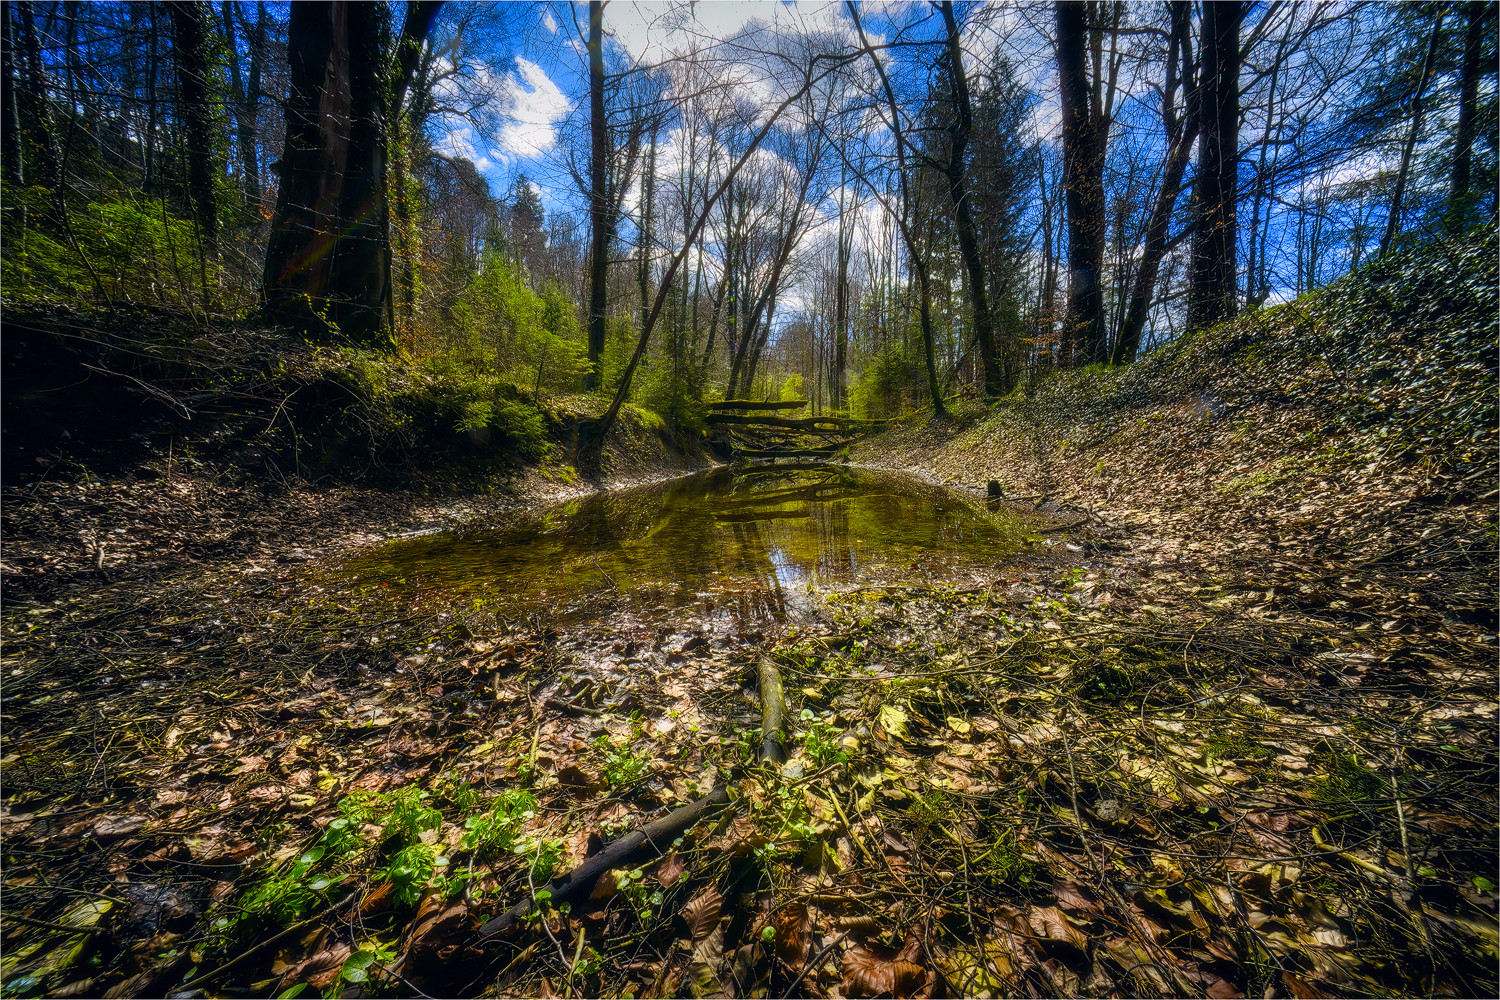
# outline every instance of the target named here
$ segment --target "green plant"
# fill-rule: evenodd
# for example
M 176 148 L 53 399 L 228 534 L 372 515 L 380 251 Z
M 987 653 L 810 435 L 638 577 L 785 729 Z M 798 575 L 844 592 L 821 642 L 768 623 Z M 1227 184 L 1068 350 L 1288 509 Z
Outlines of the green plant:
M 1228 759 L 1245 759 L 1250 758 L 1267 759 L 1275 755 L 1273 751 L 1241 734 L 1220 732 L 1209 736 L 1204 743 L 1204 751 L 1206 759 L 1211 762 Z
M 644 868 L 615 872 L 617 889 L 634 911 L 642 924 L 649 923 L 656 908 L 660 907 L 664 899 L 663 893 L 658 889 L 653 891 L 649 889 L 644 880 Z
M 536 801 L 529 793 L 516 789 L 508 789 L 500 795 L 486 812 L 468 817 L 465 821 L 465 831 L 460 840 L 460 848 L 472 852 L 477 861 L 484 863 L 512 850 L 519 841 L 522 828 L 526 820 L 533 816 L 536 808 Z
M 1026 886 L 1033 882 L 1037 874 L 1037 865 L 1025 856 L 1016 840 L 1013 830 L 1005 830 L 1000 833 L 992 843 L 989 850 L 978 861 L 984 863 L 990 875 L 1000 883 L 1013 886 Z
M 596 739 L 596 745 L 604 754 L 603 777 L 612 788 L 628 788 L 640 782 L 650 767 L 651 761 L 649 754 L 635 751 L 629 743 L 617 748 L 606 734 Z M 633 739 L 639 739 L 643 733 L 643 728 L 638 718 L 632 716 Z
M 398 905 L 414 905 L 421 897 L 423 891 L 431 881 L 438 866 L 447 864 L 447 859 L 439 857 L 432 846 L 424 843 L 417 843 L 401 849 L 392 856 L 388 864 L 375 873 L 375 879 L 390 881 L 393 886 L 395 899 Z
M 827 722 L 815 719 L 811 710 L 804 709 L 799 717 L 808 724 L 802 737 L 804 755 L 814 767 L 821 768 L 837 763 L 846 763 L 849 759 L 849 751 L 837 741 L 842 731 Z
M 1326 772 L 1314 792 L 1314 797 L 1322 801 L 1335 802 L 1356 802 L 1376 797 L 1382 790 L 1382 781 L 1352 753 L 1345 753 L 1329 748 L 1314 755 L 1315 760 Z
M 566 854 L 566 843 L 560 839 L 538 839 L 529 840 L 517 848 L 516 853 L 529 857 L 530 865 L 528 874 L 533 884 L 544 882 L 556 871 Z

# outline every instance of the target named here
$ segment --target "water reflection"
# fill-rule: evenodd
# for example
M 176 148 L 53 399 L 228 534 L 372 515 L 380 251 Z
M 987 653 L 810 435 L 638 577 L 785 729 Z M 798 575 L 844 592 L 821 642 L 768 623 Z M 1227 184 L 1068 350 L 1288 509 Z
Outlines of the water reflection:
M 817 600 L 820 589 L 854 583 L 890 583 L 930 577 L 950 578 L 985 569 L 1013 554 L 1022 544 L 1029 525 L 1017 517 L 991 511 L 970 498 L 899 475 L 830 466 L 714 470 L 664 483 L 583 498 L 514 516 L 507 524 L 477 523 L 459 531 L 394 542 L 352 559 L 343 570 L 352 583 L 420 601 L 471 600 L 512 614 L 540 613 L 564 621 L 612 607 L 714 609 L 714 615 L 742 619 L 777 618 Z

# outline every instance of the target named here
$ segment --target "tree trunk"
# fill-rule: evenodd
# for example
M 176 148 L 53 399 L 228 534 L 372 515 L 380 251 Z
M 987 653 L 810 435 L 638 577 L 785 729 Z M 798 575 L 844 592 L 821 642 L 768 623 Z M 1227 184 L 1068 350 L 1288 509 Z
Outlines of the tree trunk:
M 385 121 L 389 82 L 399 94 L 409 84 L 402 66 L 402 78 L 390 82 L 386 70 L 388 25 L 384 6 L 340 1 L 327 4 L 292 4 L 288 51 L 291 91 L 286 107 L 287 129 L 276 215 L 267 252 L 265 290 L 267 307 L 287 320 L 327 332 L 319 317 L 325 314 L 337 322 L 342 332 L 358 342 L 389 346 L 389 231 L 387 218 Z
M 649 313 L 650 299 L 650 265 L 651 261 L 654 187 L 657 146 L 657 129 L 653 126 L 649 140 L 642 181 L 642 220 L 639 244 L 637 280 L 640 300 L 640 320 L 643 325 Z
M 1238 35 L 1244 7 L 1236 0 L 1207 0 L 1203 6 L 1203 41 L 1200 95 L 1199 159 L 1196 196 L 1197 218 L 1191 266 L 1188 323 L 1190 329 L 1202 329 L 1232 317 L 1236 308 L 1236 219 L 1240 52 Z
M 351 115 L 348 142 L 348 157 L 339 203 L 342 232 L 335 243 L 330 273 L 331 313 L 343 331 L 361 343 L 375 342 L 390 330 L 390 259 L 387 187 L 386 93 L 389 83 L 385 60 L 389 38 L 388 9 L 379 4 L 351 3 L 347 6 L 346 25 L 348 41 Z
M 200 0 L 174 0 L 169 6 L 174 32 L 174 46 L 186 143 L 187 188 L 200 238 L 200 252 L 205 260 L 217 257 L 218 233 L 214 186 L 213 142 L 214 130 L 209 103 L 208 78 L 208 15 Z
M 931 298 L 929 274 L 926 260 L 922 257 L 907 217 L 898 217 L 896 221 L 918 280 L 919 292 L 919 314 L 929 392 L 934 408 L 934 415 L 939 418 L 947 416 L 939 386 L 934 351 L 934 337 L 931 320 Z M 898 158 L 898 174 L 903 214 L 913 211 L 905 154 L 905 141 L 901 127 L 898 107 L 887 72 L 865 35 L 855 0 L 846 0 L 846 7 L 856 28 L 863 48 L 876 67 L 891 117 L 892 131 Z
M 1387 224 L 1378 252 L 1383 256 L 1389 249 L 1401 227 L 1405 189 L 1409 175 L 1410 162 L 1420 133 L 1423 110 L 1423 98 L 1427 81 L 1431 71 L 1441 33 L 1444 12 L 1439 8 L 1435 18 L 1427 49 L 1411 103 L 1411 126 L 1402 153 L 1396 184 L 1387 218 Z
M 600 387 L 600 364 L 605 341 L 606 326 L 608 254 L 610 241 L 606 169 L 608 152 L 608 136 L 604 95 L 604 70 L 602 44 L 602 0 L 591 0 L 588 42 L 590 95 L 590 133 L 591 143 L 589 203 L 592 240 L 590 259 L 590 300 L 588 318 L 588 362 L 587 389 Z
M 264 1 L 257 4 L 257 19 L 249 40 L 250 60 L 243 112 L 244 118 L 241 141 L 249 141 L 243 152 L 247 209 L 258 215 L 261 207 L 262 185 L 258 146 L 260 141 L 259 120 L 259 101 L 263 69 L 266 55 L 266 30 L 267 16 Z
M 1102 275 L 1106 238 L 1105 200 L 1103 182 L 1104 148 L 1107 127 L 1096 110 L 1091 108 L 1086 63 L 1088 6 L 1079 3 L 1062 0 L 1056 4 L 1057 44 L 1063 132 L 1063 181 L 1068 249 L 1068 291 L 1063 337 L 1065 354 L 1077 350 L 1088 363 L 1105 360 L 1106 343 Z
M 232 108 L 235 125 L 236 144 L 240 163 L 239 173 L 242 203 L 247 206 L 252 205 L 252 190 L 249 179 L 254 173 L 255 153 L 250 133 L 252 115 L 240 63 L 235 27 L 235 5 L 229 0 L 221 0 L 221 18 L 231 85 L 230 104 Z
M 972 124 L 972 111 L 962 55 L 961 43 L 951 0 L 943 0 L 941 9 L 946 29 L 946 48 L 954 115 L 950 128 L 951 144 L 949 160 L 946 166 L 949 193 L 954 205 L 961 255 L 966 269 L 976 337 L 981 353 L 985 391 L 988 396 L 1001 396 L 1010 389 L 1007 373 L 1002 372 L 997 353 L 988 299 L 984 260 L 979 251 L 966 182 L 966 155 Z
M 1145 236 L 1141 260 L 1136 274 L 1126 315 L 1110 361 L 1116 365 L 1134 361 L 1137 355 L 1144 326 L 1153 298 L 1160 264 L 1165 252 L 1168 228 L 1194 141 L 1198 124 L 1197 89 L 1190 77 L 1193 66 L 1189 7 L 1183 3 L 1172 3 L 1169 8 L 1172 23 L 1166 87 L 1164 91 L 1163 117 L 1169 145 L 1161 182 Z M 1186 107 L 1182 117 L 1177 117 L 1173 98 L 1180 82 L 1185 93 Z
M 26 60 L 26 71 L 20 93 L 21 126 L 25 165 L 24 172 L 33 184 L 40 184 L 56 191 L 60 189 L 59 165 L 60 161 L 46 90 L 46 81 L 34 19 L 33 2 L 16 3 L 19 10 L 19 47 Z
M 1454 146 L 1447 211 L 1451 229 L 1460 230 L 1466 226 L 1478 90 L 1482 68 L 1481 53 L 1484 21 L 1492 6 L 1483 0 L 1472 0 L 1466 6 L 1467 24 L 1461 68 L 1459 110 L 1454 136 Z
M 21 87 L 18 71 L 19 62 L 12 19 L 12 4 L 0 2 L 0 65 L 0 86 L 4 86 L 0 98 L 0 158 L 3 162 L 4 178 L 11 184 L 20 185 L 25 183 L 21 148 L 19 94 Z

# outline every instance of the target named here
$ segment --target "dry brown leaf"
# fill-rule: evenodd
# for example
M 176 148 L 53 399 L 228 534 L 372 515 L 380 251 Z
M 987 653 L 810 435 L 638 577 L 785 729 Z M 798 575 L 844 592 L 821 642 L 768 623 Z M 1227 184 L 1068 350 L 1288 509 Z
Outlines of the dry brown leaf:
M 1072 882 L 1060 882 L 1053 885 L 1053 893 L 1062 905 L 1084 912 L 1094 912 L 1099 908 L 1088 889 L 1083 888 Z
M 614 895 L 618 892 L 619 877 L 616 870 L 609 870 L 599 876 L 589 894 L 589 901 L 595 901 L 605 899 Z
M 1284 985 L 1296 1000 L 1327 1000 L 1330 995 L 1289 972 L 1282 970 L 1281 977 Z
M 857 916 L 838 918 L 834 921 L 834 926 L 845 932 L 846 937 L 851 940 L 859 940 L 878 936 L 880 929 L 880 924 L 875 918 L 861 915 Z
M 843 984 L 845 993 L 852 997 L 870 997 L 893 992 L 896 981 L 895 965 L 886 949 L 861 945 L 850 949 L 843 955 L 841 966 L 844 976 Z
M 470 926 L 468 905 L 461 901 L 445 907 L 441 893 L 430 893 L 422 901 L 405 942 L 405 948 L 410 965 L 420 968 L 431 962 L 441 963 L 451 958 L 462 945 Z
M 723 900 L 722 896 L 715 887 L 710 886 L 692 899 L 679 911 L 689 930 L 693 940 L 697 941 L 707 936 L 717 924 L 720 914 Z
M 1032 929 L 1038 937 L 1067 946 L 1079 952 L 1085 952 L 1087 943 L 1083 934 L 1069 923 L 1060 909 L 1056 907 L 1035 907 L 1028 912 L 1028 921 Z
M 351 954 L 351 946 L 345 942 L 338 942 L 318 952 L 287 970 L 282 979 L 282 985 L 285 986 L 304 981 L 320 991 L 328 987 L 338 976 L 343 964 Z
M 685 864 L 680 856 L 676 852 L 672 852 L 664 858 L 656 873 L 656 878 L 663 888 L 669 888 L 675 884 L 685 870 Z
M 1227 980 L 1219 979 L 1210 984 L 1206 990 L 1206 996 L 1218 1000 L 1234 1000 L 1245 997 L 1245 993 L 1233 984 Z
M 809 945 L 808 934 L 810 924 L 806 904 L 799 902 L 792 902 L 783 907 L 775 919 L 775 948 L 777 956 L 788 969 L 800 970 L 807 958 Z
M 913 998 L 923 992 L 928 982 L 929 974 L 925 968 L 912 962 L 899 961 L 892 963 L 893 979 L 893 995 L 899 998 Z
M 394 883 L 388 881 L 377 886 L 368 892 L 361 901 L 359 911 L 361 916 L 367 918 L 390 909 L 394 906 L 395 888 Z

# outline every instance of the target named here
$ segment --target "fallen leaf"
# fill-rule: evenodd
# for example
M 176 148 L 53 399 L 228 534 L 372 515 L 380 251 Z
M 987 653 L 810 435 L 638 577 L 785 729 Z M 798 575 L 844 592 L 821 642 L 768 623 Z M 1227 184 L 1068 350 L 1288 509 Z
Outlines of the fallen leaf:
M 672 852 L 664 858 L 656 873 L 657 880 L 665 888 L 669 888 L 678 881 L 685 869 L 685 864 L 680 856 L 676 852 Z
M 717 924 L 719 918 L 723 900 L 722 896 L 716 888 L 710 886 L 684 905 L 680 913 L 690 932 L 694 941 L 701 940 L 709 934 Z
M 1330 995 L 1284 969 L 1280 975 L 1284 985 L 1296 1000 L 1326 1000 Z
M 792 902 L 783 907 L 775 917 L 775 944 L 777 956 L 788 969 L 800 970 L 806 961 L 809 947 L 808 934 L 810 923 L 806 905 L 800 902 Z
M 1038 937 L 1067 946 L 1079 952 L 1086 951 L 1086 940 L 1083 934 L 1069 923 L 1060 909 L 1056 907 L 1033 907 L 1027 915 L 1029 924 Z
M 841 966 L 844 976 L 843 984 L 845 993 L 850 996 L 870 997 L 894 992 L 896 980 L 895 964 L 888 955 L 887 949 L 861 945 L 850 949 L 843 955 Z

